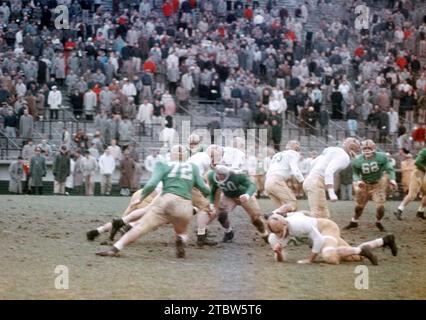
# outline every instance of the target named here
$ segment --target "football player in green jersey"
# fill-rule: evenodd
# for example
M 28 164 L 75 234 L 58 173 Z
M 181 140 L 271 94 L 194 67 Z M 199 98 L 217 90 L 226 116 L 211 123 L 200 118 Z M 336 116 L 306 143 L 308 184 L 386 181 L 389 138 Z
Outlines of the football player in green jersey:
M 398 220 L 402 220 L 402 214 L 405 208 L 411 201 L 415 200 L 418 194 L 421 190 L 424 184 L 424 181 L 426 169 L 426 148 L 423 148 L 418 154 L 416 158 L 415 163 L 416 168 L 413 172 L 411 176 L 409 187 L 409 191 L 407 195 L 406 195 L 396 211 L 394 213 Z M 426 196 L 423 196 L 421 203 L 416 215 L 417 217 L 422 219 L 426 219 L 424 213 L 426 206 Z
M 117 256 L 122 249 L 128 245 L 134 242 L 143 235 L 165 224 L 170 223 L 173 225 L 176 236 L 176 256 L 179 258 L 185 258 L 185 244 L 188 238 L 187 231 L 193 212 L 192 201 L 192 188 L 196 187 L 206 196 L 210 194 L 210 189 L 204 182 L 200 175 L 198 167 L 194 164 L 183 162 L 185 159 L 185 150 L 183 145 L 176 145 L 171 148 L 170 163 L 158 162 L 154 168 L 153 174 L 143 189 L 141 197 L 141 202 L 150 195 L 161 181 L 163 185 L 162 193 L 147 207 L 143 209 L 145 212 L 137 224 L 109 249 L 105 251 L 98 252 L 97 255 L 104 256 Z
M 242 206 L 251 219 L 252 224 L 256 227 L 264 241 L 267 242 L 268 234 L 261 210 L 255 196 L 256 190 L 255 183 L 246 174 L 235 172 L 228 167 L 223 165 L 217 165 L 215 169 L 210 171 L 208 175 L 208 182 L 211 188 L 210 199 L 210 203 L 216 206 L 218 213 L 218 220 L 225 230 L 223 242 L 228 242 L 232 241 L 234 234 L 228 216 L 231 211 L 238 205 Z M 223 191 L 218 200 L 218 190 Z
M 393 188 L 397 188 L 395 171 L 386 154 L 381 152 L 376 152 L 376 145 L 373 140 L 367 139 L 361 143 L 362 154 L 358 156 L 352 161 L 353 177 L 356 204 L 354 216 L 351 221 L 344 229 L 358 228 L 358 221 L 369 199 L 372 198 L 376 205 L 376 227 L 381 231 L 386 231 L 381 222 L 385 212 L 384 204 L 386 200 L 386 193 L 388 182 Z M 389 176 L 389 183 L 385 174 L 385 171 Z

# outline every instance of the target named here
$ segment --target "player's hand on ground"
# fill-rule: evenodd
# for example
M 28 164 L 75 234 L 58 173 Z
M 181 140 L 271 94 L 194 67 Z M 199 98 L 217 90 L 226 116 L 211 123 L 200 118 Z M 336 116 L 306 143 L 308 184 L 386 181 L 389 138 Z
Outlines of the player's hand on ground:
M 240 196 L 239 199 L 241 202 L 241 203 L 245 203 L 249 201 L 250 197 L 248 194 L 244 194 Z

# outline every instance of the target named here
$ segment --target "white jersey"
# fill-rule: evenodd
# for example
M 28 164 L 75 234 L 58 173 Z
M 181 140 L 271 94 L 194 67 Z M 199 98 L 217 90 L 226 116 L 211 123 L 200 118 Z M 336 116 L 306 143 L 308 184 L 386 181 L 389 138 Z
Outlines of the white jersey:
M 300 154 L 293 150 L 287 150 L 277 153 L 273 157 L 266 175 L 266 179 L 267 178 L 273 175 L 279 175 L 285 178 L 290 178 L 288 177 L 294 176 L 299 182 L 303 182 L 304 177 L 299 167 Z
M 224 147 L 223 150 L 222 164 L 232 168 L 235 169 L 244 169 L 245 167 L 245 158 L 246 156 L 244 152 L 238 149 L 231 147 Z
M 285 238 L 279 238 L 273 233 L 269 236 L 270 244 L 272 248 L 279 242 L 282 246 L 286 246 L 291 237 L 308 237 L 313 241 L 312 250 L 313 253 L 320 253 L 324 242 L 324 237 L 319 231 L 317 226 L 318 222 L 316 218 L 309 216 L 305 215 L 303 211 L 296 211 L 298 212 L 289 213 L 285 219 L 288 224 L 288 232 Z
M 199 168 L 200 174 L 202 177 L 210 168 L 211 163 L 211 159 L 209 156 L 206 152 L 197 152 L 186 161 L 194 164 Z
M 324 177 L 325 182 L 326 186 L 328 184 L 334 185 L 334 175 L 342 170 L 346 168 L 350 165 L 350 158 L 348 154 L 342 148 L 338 147 L 329 147 L 324 150 L 322 154 L 316 158 L 313 164 L 310 174 L 314 173 Z

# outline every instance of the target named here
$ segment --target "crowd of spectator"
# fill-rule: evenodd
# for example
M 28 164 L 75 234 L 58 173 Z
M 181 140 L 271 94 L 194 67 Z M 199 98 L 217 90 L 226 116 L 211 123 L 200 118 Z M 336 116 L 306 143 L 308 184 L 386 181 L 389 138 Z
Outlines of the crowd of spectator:
M 61 142 L 75 162 L 74 170 L 81 171 L 81 175 L 73 178 L 73 186 L 85 185 L 86 194 L 93 194 L 93 174 L 100 166 L 99 159 L 118 146 L 123 152 L 116 160 L 116 168 L 123 167 L 121 183 L 123 196 L 132 190 L 135 184 L 126 177 L 131 170 L 140 171 L 143 166 L 132 143 L 134 134 L 145 134 L 152 125 L 164 126 L 162 141 L 170 147 L 175 133 L 171 116 L 180 112 L 191 112 L 191 98 L 218 100 L 227 114 L 239 117 L 244 128 L 254 127 L 267 129 L 270 145 L 276 150 L 280 150 L 282 130 L 286 119 L 296 123 L 303 134 L 328 136 L 329 120 L 347 121 L 348 136 L 363 136 L 360 126 L 372 131 L 377 142 L 397 141 L 398 147 L 414 153 L 424 145 L 426 116 L 426 21 L 423 10 L 415 10 L 416 0 L 374 1 L 339 1 L 338 5 L 329 0 L 283 1 L 268 0 L 260 5 L 258 1 L 193 0 L 173 1 L 143 0 L 112 1 L 112 10 L 107 7 L 105 1 L 75 0 L 42 0 L 20 1 L 0 1 L 0 88 L 0 111 L 5 134 L 11 138 L 32 139 L 35 122 L 58 119 L 65 105 L 71 109 L 77 119 L 95 123 L 96 133 L 70 132 L 65 127 Z M 369 18 L 369 29 L 357 30 L 355 26 L 355 8 L 362 4 L 380 6 Z M 69 29 L 56 29 L 54 7 L 64 3 L 69 10 Z M 57 192 L 63 193 L 63 175 L 68 169 L 60 167 Z M 25 162 L 29 150 L 28 143 L 21 152 Z M 104 177 L 106 190 L 110 190 L 110 178 Z M 111 172 L 105 168 L 100 168 L 101 172 Z M 321 13 L 319 20 L 313 14 Z

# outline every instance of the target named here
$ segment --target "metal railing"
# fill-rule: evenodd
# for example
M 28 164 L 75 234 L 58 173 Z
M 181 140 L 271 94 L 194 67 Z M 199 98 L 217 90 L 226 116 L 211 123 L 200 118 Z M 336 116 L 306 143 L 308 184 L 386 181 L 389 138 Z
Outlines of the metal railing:
M 0 159 L 8 159 L 12 158 L 11 154 L 12 154 L 13 151 L 13 157 L 17 157 L 17 156 L 21 155 L 21 152 L 22 148 L 17 144 L 15 140 L 11 139 L 1 127 L 0 129 L 0 141 L 2 141 L 0 144 Z

